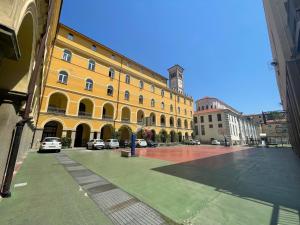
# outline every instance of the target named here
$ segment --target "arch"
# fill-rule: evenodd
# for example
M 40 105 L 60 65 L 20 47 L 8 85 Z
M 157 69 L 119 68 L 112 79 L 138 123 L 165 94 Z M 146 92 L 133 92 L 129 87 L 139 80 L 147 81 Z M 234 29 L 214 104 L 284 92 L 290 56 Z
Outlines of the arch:
M 188 132 L 185 132 L 185 140 L 188 140 L 189 136 Z
M 178 132 L 178 141 L 181 142 L 182 142 L 182 133 L 180 132 Z
M 71 62 L 72 56 L 72 52 L 70 50 L 66 49 L 63 50 L 63 54 L 62 58 L 64 61 Z
M 181 128 L 181 119 L 179 117 L 177 120 L 177 127 Z
M 130 141 L 131 136 L 132 132 L 132 130 L 129 126 L 125 125 L 122 125 L 118 130 L 118 134 L 121 147 L 122 145 L 123 147 L 125 142 L 129 143 Z
M 161 142 L 166 143 L 168 138 L 168 134 L 167 134 L 166 130 L 162 129 L 160 132 L 160 136 Z
M 63 120 L 60 119 L 55 117 L 51 117 L 53 118 L 50 118 L 42 122 L 40 127 L 38 128 L 43 128 L 44 127 L 46 123 L 53 121 L 55 121 L 62 124 L 63 128 L 66 128 L 66 126 Z
M 60 83 L 67 84 L 68 80 L 68 73 L 65 71 L 63 70 L 59 72 L 58 77 L 58 82 Z
M 150 113 L 150 124 L 151 126 L 155 126 L 156 124 L 156 117 L 155 113 L 151 112 L 153 113 Z
M 166 126 L 166 117 L 163 115 L 161 115 L 160 118 L 160 125 L 162 126 Z
M 65 94 L 64 94 L 60 92 L 56 92 L 52 94 L 51 95 L 48 102 L 47 112 L 51 113 L 60 114 L 65 114 L 68 104 L 68 99 Z
M 171 116 L 169 120 L 170 127 L 174 127 L 174 118 Z
M 85 90 L 87 90 L 92 91 L 93 89 L 93 80 L 89 78 L 87 80 L 86 78 L 85 86 Z
M 145 116 L 143 111 L 142 110 L 138 110 L 137 115 L 137 123 L 139 124 L 143 124 L 144 119 L 144 115 Z
M 176 142 L 177 141 L 176 138 L 176 134 L 174 130 L 173 130 L 171 131 L 170 132 L 170 141 L 172 142 Z
M 88 124 L 84 123 L 80 123 L 78 126 L 77 124 L 75 136 L 74 147 L 82 147 L 86 146 L 86 145 L 90 138 L 91 128 Z
M 186 119 L 184 121 L 184 125 L 185 129 L 188 129 L 188 123 Z
M 124 122 L 130 122 L 131 112 L 129 108 L 127 107 L 123 107 L 122 110 L 121 117 L 121 121 Z
M 21 92 L 26 92 L 29 84 L 32 69 L 34 62 L 34 58 L 36 43 L 36 30 L 38 26 L 36 19 L 37 18 L 36 11 L 36 7 L 34 3 L 30 3 L 24 12 L 24 16 L 17 16 L 20 22 L 17 34 L 17 38 L 19 45 L 21 54 L 19 59 L 17 60 L 10 59 L 5 57 L 1 60 L 0 71 L 0 88 L 7 90 L 13 90 Z
M 57 137 L 61 138 L 63 129 L 63 124 L 55 120 L 51 120 L 46 123 L 45 124 L 43 127 L 42 140 L 46 137 Z
M 114 106 L 110 103 L 106 102 L 108 103 L 106 103 L 103 105 L 102 114 L 102 119 L 111 120 L 113 119 L 114 115 Z
M 100 131 L 100 136 L 102 140 L 105 140 L 113 138 L 114 133 L 113 135 L 114 130 L 113 126 L 111 124 L 107 124 L 103 126 L 102 127 Z
M 87 117 L 92 117 L 93 115 L 93 111 L 94 105 L 93 101 L 87 98 L 84 98 L 80 100 L 79 105 L 78 112 L 78 116 Z

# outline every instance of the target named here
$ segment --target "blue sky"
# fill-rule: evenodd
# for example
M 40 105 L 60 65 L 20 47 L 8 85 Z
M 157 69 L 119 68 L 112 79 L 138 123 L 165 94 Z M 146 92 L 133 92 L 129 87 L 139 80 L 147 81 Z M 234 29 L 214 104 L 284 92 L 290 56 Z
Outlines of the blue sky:
M 270 65 L 272 58 L 262 1 L 258 0 L 158 0 L 90 0 L 82 1 L 64 0 L 61 22 L 101 43 L 165 76 L 168 76 L 167 69 L 173 65 L 178 64 L 185 68 L 185 91 L 196 99 L 206 96 L 211 96 L 219 98 L 244 113 L 253 113 L 271 110 L 280 109 L 280 100 L 274 73 Z

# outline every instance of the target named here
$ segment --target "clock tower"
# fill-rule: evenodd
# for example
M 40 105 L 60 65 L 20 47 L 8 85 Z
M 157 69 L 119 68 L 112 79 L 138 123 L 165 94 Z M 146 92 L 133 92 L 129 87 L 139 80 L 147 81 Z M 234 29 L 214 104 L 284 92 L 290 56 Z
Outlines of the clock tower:
M 168 69 L 169 73 L 169 87 L 173 90 L 179 93 L 184 94 L 184 88 L 183 73 L 184 69 L 180 66 L 177 64 L 172 67 Z

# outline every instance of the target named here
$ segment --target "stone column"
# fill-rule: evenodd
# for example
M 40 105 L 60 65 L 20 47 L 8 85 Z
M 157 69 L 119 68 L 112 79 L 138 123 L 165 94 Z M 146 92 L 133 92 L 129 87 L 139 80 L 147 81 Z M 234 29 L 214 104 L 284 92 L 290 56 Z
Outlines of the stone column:
M 72 131 L 71 136 L 71 148 L 73 148 L 75 143 L 75 141 L 76 131 Z
M 67 135 L 67 130 L 63 130 L 62 133 L 62 137 L 66 137 Z
M 100 139 L 101 135 L 100 136 L 100 132 L 97 132 L 97 139 Z
M 90 137 L 88 141 L 94 138 L 94 132 L 90 132 Z

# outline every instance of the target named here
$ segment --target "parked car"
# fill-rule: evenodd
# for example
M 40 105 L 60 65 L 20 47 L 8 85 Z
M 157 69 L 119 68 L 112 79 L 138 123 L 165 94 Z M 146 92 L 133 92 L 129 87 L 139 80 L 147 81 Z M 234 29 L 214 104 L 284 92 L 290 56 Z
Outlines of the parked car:
M 147 142 L 143 139 L 136 139 L 136 147 L 147 147 Z
M 195 144 L 197 145 L 201 145 L 201 144 L 200 140 L 195 140 Z
M 110 149 L 117 148 L 118 150 L 119 146 L 119 141 L 116 139 L 108 139 L 107 141 L 106 139 L 105 146 L 105 147 Z
M 220 145 L 221 144 L 220 141 L 219 141 L 215 139 L 211 141 L 211 144 L 214 145 Z
M 105 148 L 105 144 L 103 140 L 101 139 L 93 139 L 88 142 L 87 143 L 87 149 L 95 149 L 100 150 L 98 149 L 103 149 Z
M 39 152 L 46 151 L 54 150 L 56 152 L 60 152 L 62 147 L 60 138 L 56 137 L 47 137 L 45 138 L 44 138 L 40 145 Z
M 159 144 L 151 140 L 148 140 L 147 143 L 148 147 L 157 147 L 158 145 Z

